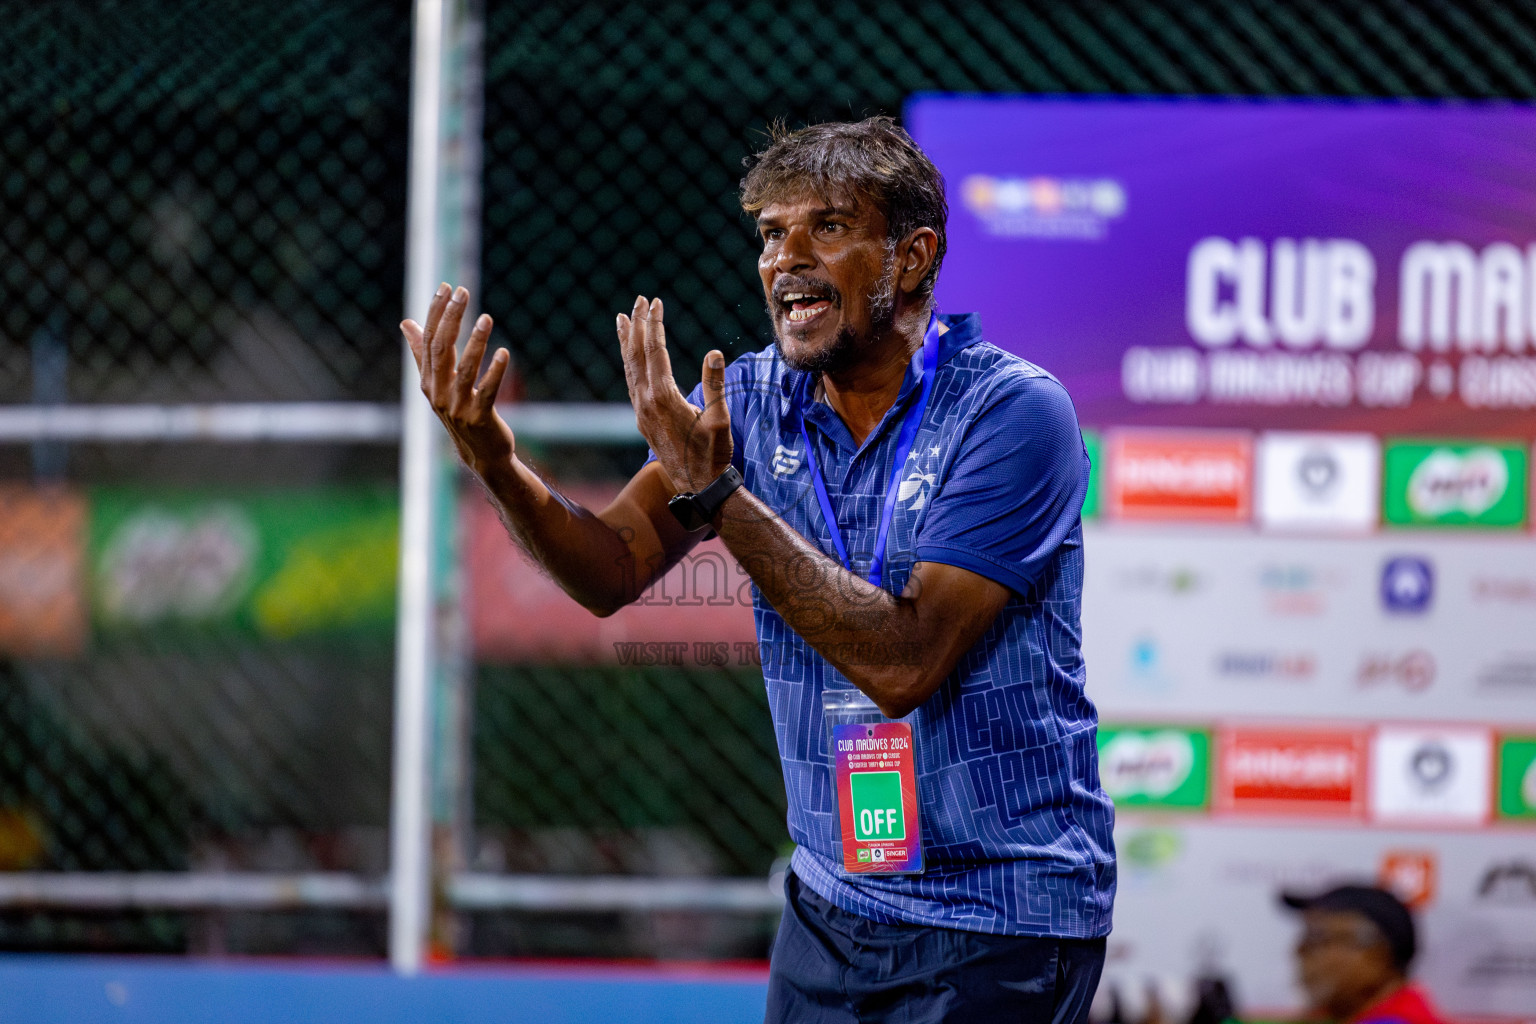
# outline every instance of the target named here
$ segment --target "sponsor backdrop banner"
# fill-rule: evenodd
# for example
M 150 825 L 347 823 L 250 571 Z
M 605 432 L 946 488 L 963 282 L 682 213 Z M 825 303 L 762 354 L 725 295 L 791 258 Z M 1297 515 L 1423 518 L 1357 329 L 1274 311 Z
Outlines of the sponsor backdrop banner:
M 948 254 L 937 297 L 946 310 L 981 312 L 989 340 L 1042 364 L 1068 384 L 1085 423 L 1302 427 L 1527 433 L 1524 416 L 1536 405 L 1536 284 L 1536 109 L 1510 104 L 1476 105 L 1040 100 L 998 97 L 918 97 L 908 105 L 907 124 L 947 177 L 951 211 Z
M 99 630 L 173 629 L 188 626 L 233 628 L 276 638 L 341 629 L 391 629 L 394 619 L 399 520 L 397 493 L 385 488 L 337 488 L 255 493 L 155 492 L 105 488 L 92 492 L 89 538 L 93 616 Z
M 0 654 L 28 657 L 71 657 L 79 654 L 85 644 L 87 631 L 83 580 L 84 564 L 85 501 L 78 493 L 63 486 L 35 488 L 14 484 L 0 485 Z
M 951 214 L 941 307 L 981 313 L 988 339 L 1053 371 L 1073 393 L 1094 465 L 1085 517 L 1084 637 L 1090 692 L 1101 710 L 1101 775 L 1118 808 L 1122 882 L 1106 976 L 1124 992 L 1141 991 L 1147 979 L 1225 973 L 1249 1014 L 1296 1012 L 1291 951 L 1297 923 L 1275 904 L 1279 891 L 1361 880 L 1388 883 L 1419 908 L 1425 936 L 1421 973 L 1450 1012 L 1463 1017 L 1524 1020 L 1536 1010 L 1536 575 L 1529 462 L 1536 431 L 1536 109 L 1524 107 L 917 97 L 907 122 L 947 177 Z
M 489 504 L 477 493 L 461 502 L 461 526 L 465 539 L 469 629 L 477 659 L 494 663 L 578 663 L 644 666 L 752 666 L 760 661 L 752 613 L 751 580 L 717 538 L 699 543 L 690 557 L 667 573 L 636 602 L 603 619 L 587 614 L 507 538 L 506 530 Z M 589 509 L 604 509 L 618 494 L 621 483 L 562 483 L 562 492 Z

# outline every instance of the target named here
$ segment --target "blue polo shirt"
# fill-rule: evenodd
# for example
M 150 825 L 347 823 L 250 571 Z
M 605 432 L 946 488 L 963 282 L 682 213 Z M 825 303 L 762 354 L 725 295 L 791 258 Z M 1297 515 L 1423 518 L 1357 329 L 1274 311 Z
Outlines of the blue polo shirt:
M 850 912 L 883 922 L 904 922 L 999 934 L 1089 938 L 1108 934 L 1116 874 L 1111 832 L 1114 813 L 1097 777 L 1096 710 L 1085 694 L 1079 615 L 1083 568 L 1080 515 L 1090 469 L 1072 404 L 1063 386 L 1046 372 L 983 341 L 976 315 L 947 316 L 930 402 L 912 445 L 890 529 L 883 586 L 899 595 L 916 561 L 952 564 L 997 581 L 1012 592 L 1001 614 L 927 702 L 906 718 L 915 732 L 925 874 L 843 877 L 832 765 L 821 691 L 852 685 L 791 629 L 754 586 L 754 609 L 764 676 L 784 772 L 794 871 L 813 891 Z M 734 460 L 747 488 L 835 561 L 837 553 L 814 492 L 792 404 L 814 390 L 770 348 L 738 359 L 727 368 L 725 389 L 735 445 Z M 807 396 L 803 415 L 850 558 L 861 577 L 868 571 L 902 418 L 918 396 L 919 352 L 891 410 L 860 447 L 831 406 Z

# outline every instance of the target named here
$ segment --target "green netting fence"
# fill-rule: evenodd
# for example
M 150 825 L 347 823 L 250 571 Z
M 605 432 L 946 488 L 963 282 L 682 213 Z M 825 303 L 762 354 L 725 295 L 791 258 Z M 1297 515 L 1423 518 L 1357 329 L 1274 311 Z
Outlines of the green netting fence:
M 765 125 L 897 114 L 913 92 L 1439 99 L 1536 97 L 1536 3 L 1516 0 L 948 2 L 618 3 L 486 0 L 482 304 L 515 354 L 515 395 L 540 402 L 624 400 L 611 317 L 641 291 L 668 299 L 670 338 L 686 378 L 713 346 L 733 355 L 767 342 L 751 231 L 734 200 L 743 157 L 760 145 Z M 398 396 L 411 6 L 341 0 L 186 4 L 159 0 L 0 2 L 7 53 L 0 77 L 0 404 L 341 399 L 389 402 Z M 392 646 L 386 630 L 275 638 L 225 626 L 96 634 L 75 652 L 0 651 L 0 867 L 91 871 L 327 868 L 376 876 L 383 870 Z M 472 867 L 489 870 L 762 874 L 782 848 L 782 793 L 760 682 L 750 670 L 667 672 L 486 663 L 476 667 Z M 396 452 L 388 446 L 68 445 L 0 444 L 0 482 L 27 487 L 309 491 L 338 484 L 393 486 Z M 378 915 L 248 915 L 214 930 L 195 915 L 0 913 L 0 947 L 380 951 Z M 665 947 L 655 933 L 486 913 L 466 941 L 477 953 L 631 951 Z M 642 453 L 545 448 L 552 470 L 579 475 L 628 471 Z M 702 951 L 751 952 L 761 935 L 731 934 Z M 695 707 L 732 732 L 706 728 Z

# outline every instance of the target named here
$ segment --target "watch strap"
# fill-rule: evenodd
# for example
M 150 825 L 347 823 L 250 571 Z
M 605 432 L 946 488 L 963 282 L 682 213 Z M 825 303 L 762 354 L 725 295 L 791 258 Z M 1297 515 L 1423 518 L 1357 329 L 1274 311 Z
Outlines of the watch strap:
M 729 467 L 700 493 L 687 492 L 676 495 L 669 500 L 668 508 L 688 532 L 696 532 L 708 528 L 720 506 L 742 483 L 742 477 L 733 465 Z M 712 529 L 708 536 L 715 536 Z
M 706 521 L 711 520 L 727 498 L 743 484 L 743 478 L 734 465 L 728 465 L 724 471 L 702 491 L 695 496 L 695 505 Z

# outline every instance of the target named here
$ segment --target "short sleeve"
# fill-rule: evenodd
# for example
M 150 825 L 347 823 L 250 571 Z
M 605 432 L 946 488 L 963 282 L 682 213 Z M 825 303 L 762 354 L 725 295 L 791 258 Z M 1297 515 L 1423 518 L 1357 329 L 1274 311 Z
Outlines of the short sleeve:
M 1079 523 L 1090 470 L 1073 405 L 1064 387 L 1051 377 L 1020 377 L 1001 386 L 971 423 L 950 473 L 936 492 L 915 541 L 916 561 L 955 565 L 987 577 L 1018 593 L 1026 592 Z

